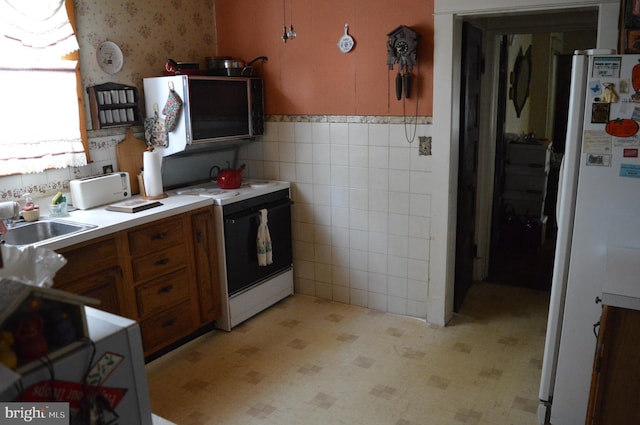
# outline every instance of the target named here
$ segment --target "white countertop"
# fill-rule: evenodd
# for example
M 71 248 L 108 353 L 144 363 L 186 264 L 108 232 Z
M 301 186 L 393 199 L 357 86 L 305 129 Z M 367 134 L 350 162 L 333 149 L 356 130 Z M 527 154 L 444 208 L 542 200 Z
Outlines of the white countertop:
M 228 190 L 237 195 L 229 199 L 225 197 L 219 198 L 198 192 L 198 188 L 214 189 L 218 189 L 211 182 L 199 184 L 185 188 L 177 189 L 166 192 L 168 197 L 157 200 L 163 205 L 134 213 L 117 212 L 106 210 L 107 205 L 84 210 L 78 209 L 69 211 L 67 216 L 54 218 L 55 220 L 97 226 L 86 230 L 50 239 L 32 245 L 56 250 L 158 220 L 204 207 L 215 205 L 224 205 L 232 202 L 236 202 L 275 191 L 290 188 L 290 184 L 286 182 L 247 179 L 240 188 Z M 42 198 L 34 198 L 34 202 L 39 205 L 42 220 L 49 218 L 49 208 L 52 196 Z M 140 199 L 139 195 L 127 199 Z
M 83 231 L 70 234 L 34 244 L 54 250 L 66 247 L 120 231 L 125 230 L 154 221 L 200 208 L 213 205 L 213 199 L 204 197 L 187 195 L 178 195 L 173 191 L 168 193 L 168 197 L 159 200 L 163 205 L 134 213 L 115 212 L 106 210 L 106 205 L 85 210 L 76 210 L 70 211 L 68 216 L 54 218 L 58 220 L 93 225 L 97 227 Z M 42 219 L 48 218 L 49 212 L 47 203 L 49 199 L 35 200 L 40 206 Z M 140 198 L 135 196 L 130 199 Z
M 635 310 L 640 310 L 640 298 L 627 296 L 622 295 L 603 292 L 602 297 L 602 301 L 604 305 L 608 305 L 612 306 L 617 307 Z
M 167 420 L 154 414 L 152 414 L 152 424 L 155 425 L 175 425 L 174 423 Z

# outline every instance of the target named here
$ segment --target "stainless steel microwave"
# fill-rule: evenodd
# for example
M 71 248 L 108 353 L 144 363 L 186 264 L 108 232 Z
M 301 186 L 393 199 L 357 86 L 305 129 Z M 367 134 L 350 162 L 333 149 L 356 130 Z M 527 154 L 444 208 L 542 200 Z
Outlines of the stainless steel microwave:
M 168 133 L 168 143 L 166 147 L 158 148 L 165 156 L 184 151 L 192 147 L 203 147 L 220 142 L 230 142 L 254 138 L 264 134 L 264 98 L 263 79 L 255 77 L 235 77 L 188 75 L 177 75 L 145 78 L 143 82 L 145 102 L 146 118 L 153 118 L 157 111 L 159 120 L 167 119 L 163 112 L 172 88 L 182 101 L 182 107 L 174 129 Z

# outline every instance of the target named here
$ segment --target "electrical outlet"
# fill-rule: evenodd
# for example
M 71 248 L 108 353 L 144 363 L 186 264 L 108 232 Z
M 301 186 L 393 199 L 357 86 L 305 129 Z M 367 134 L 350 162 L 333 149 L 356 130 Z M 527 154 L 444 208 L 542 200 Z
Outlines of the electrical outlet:
M 114 165 L 110 164 L 102 167 L 103 171 L 103 174 L 108 174 L 113 173 L 113 166 Z
M 423 156 L 424 155 L 431 155 L 432 153 L 432 139 L 431 137 L 423 136 L 419 136 L 419 155 Z

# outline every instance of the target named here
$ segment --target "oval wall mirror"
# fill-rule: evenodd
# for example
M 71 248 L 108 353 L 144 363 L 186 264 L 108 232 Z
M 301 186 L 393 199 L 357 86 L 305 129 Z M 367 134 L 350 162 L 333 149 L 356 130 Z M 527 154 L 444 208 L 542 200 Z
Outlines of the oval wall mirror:
M 530 45 L 524 55 L 521 48 L 515 61 L 513 73 L 512 92 L 513 94 L 512 98 L 518 119 L 519 118 L 523 109 L 529 94 L 529 89 L 531 77 L 531 47 Z

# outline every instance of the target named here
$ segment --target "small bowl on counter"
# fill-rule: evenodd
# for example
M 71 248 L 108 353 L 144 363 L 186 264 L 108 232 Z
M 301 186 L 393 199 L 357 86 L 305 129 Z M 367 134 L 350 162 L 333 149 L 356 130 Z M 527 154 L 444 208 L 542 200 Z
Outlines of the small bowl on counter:
M 21 214 L 25 221 L 30 222 L 37 221 L 40 217 L 40 209 L 33 209 L 31 210 L 23 210 L 22 209 Z

